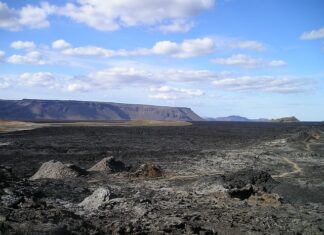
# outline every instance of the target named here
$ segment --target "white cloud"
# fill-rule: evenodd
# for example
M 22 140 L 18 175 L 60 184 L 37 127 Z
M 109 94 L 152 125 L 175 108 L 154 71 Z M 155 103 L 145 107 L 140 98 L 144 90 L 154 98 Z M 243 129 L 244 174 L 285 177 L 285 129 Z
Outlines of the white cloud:
M 133 50 L 127 50 L 123 49 L 117 50 L 108 49 L 100 47 L 93 46 L 89 46 L 77 47 L 73 48 L 69 43 L 63 40 L 54 41 L 52 44 L 52 48 L 61 49 L 62 53 L 67 55 L 82 56 L 116 57 L 135 56 L 156 55 L 166 55 L 177 58 L 187 58 L 201 56 L 207 54 L 212 53 L 214 49 L 214 43 L 212 39 L 205 37 L 207 38 L 201 38 L 185 40 L 183 42 L 179 43 L 168 41 L 162 41 L 158 42 L 151 48 L 141 48 Z
M 266 49 L 266 48 L 263 43 L 257 41 L 249 40 L 247 41 L 237 41 L 230 43 L 229 47 L 235 49 L 246 49 L 260 51 L 265 51 Z
M 69 92 L 85 92 L 89 91 L 91 87 L 90 86 L 89 84 L 80 82 L 78 83 L 71 83 L 66 86 L 65 90 Z
M 24 26 L 28 26 L 30 28 L 44 28 L 49 27 L 50 23 L 47 20 L 47 14 L 44 9 L 40 8 L 41 7 L 36 7 L 29 5 L 27 5 L 21 9 L 19 13 L 19 17 L 18 21 L 20 25 Z
M 313 30 L 309 32 L 304 32 L 300 37 L 301 40 L 309 40 L 324 39 L 324 27 L 321 28 L 317 30 Z
M 48 72 L 39 72 L 37 73 L 24 73 L 19 76 L 18 79 L 19 84 L 25 86 L 27 86 L 38 87 L 36 86 L 49 88 L 51 89 L 59 87 L 59 83 L 56 80 L 53 74 Z
M 83 81 L 92 85 L 90 86 L 105 88 L 113 87 L 134 86 L 140 86 L 153 85 L 161 83 L 161 82 L 152 71 L 145 70 L 140 68 L 124 67 L 114 67 L 112 68 L 98 71 L 90 74 L 84 77 Z
M 211 53 L 214 51 L 214 42 L 212 39 L 208 38 L 197 38 L 199 39 L 185 40 L 181 43 L 177 43 L 169 41 L 161 41 L 156 43 L 152 49 L 152 52 L 155 54 L 169 55 L 173 57 L 180 58 L 187 58 L 199 56 Z
M 139 1 L 127 0 L 74 0 L 62 6 L 53 5 L 43 1 L 39 6 L 27 5 L 19 9 L 13 9 L 8 7 L 6 3 L 0 2 L 0 28 L 15 31 L 22 29 L 23 27 L 34 28 L 44 28 L 49 26 L 48 16 L 51 15 L 63 16 L 69 18 L 74 21 L 102 31 L 112 31 L 117 30 L 123 27 L 146 26 L 153 26 L 165 32 L 184 32 L 190 30 L 193 25 L 188 20 L 202 11 L 207 10 L 212 8 L 214 4 L 214 0 L 166 0 L 162 1 L 156 0 L 143 0 Z
M 6 3 L 0 2 L 0 28 L 5 29 L 12 31 L 17 31 L 23 28 L 23 27 L 34 28 L 44 28 L 49 26 L 49 22 L 47 20 L 47 14 L 45 10 L 39 7 L 35 7 L 30 5 L 28 5 L 19 10 L 9 8 Z
M 156 0 L 143 0 L 139 1 L 127 0 L 112 0 L 108 1 L 100 0 L 78 0 L 77 3 L 67 3 L 64 7 L 50 6 L 54 14 L 66 16 L 79 23 L 83 23 L 98 30 L 107 31 L 111 31 L 116 30 L 122 27 L 126 27 L 144 25 L 150 26 L 155 25 L 162 24 L 166 21 L 171 20 L 185 20 L 196 15 L 201 11 L 211 9 L 214 3 L 214 0 L 189 0 L 185 1 L 181 0 L 166 0 L 162 1 Z
M 16 17 L 16 13 L 15 10 L 9 8 L 6 3 L 0 2 L 0 28 L 9 30 L 14 31 L 18 30 L 20 26 Z
M 231 91 L 237 91 L 241 92 L 248 91 L 261 92 L 284 93 L 295 93 L 304 92 L 311 89 L 313 81 L 309 79 L 305 79 L 288 77 L 284 76 L 280 77 L 266 76 L 244 76 L 242 77 L 226 78 L 213 81 L 212 83 L 215 87 L 220 88 Z
M 194 23 L 193 22 L 189 22 L 185 20 L 175 20 L 168 24 L 161 25 L 157 28 L 164 33 L 177 33 L 179 32 L 184 33 L 189 31 L 194 27 Z
M 58 49 L 62 50 L 71 48 L 71 47 L 70 43 L 69 43 L 62 39 L 61 39 L 54 41 L 52 44 L 52 48 L 57 49 Z
M 280 60 L 265 61 L 265 60 L 259 58 L 255 58 L 245 55 L 241 54 L 237 54 L 231 56 L 227 58 L 219 58 L 212 60 L 213 63 L 223 65 L 230 65 L 239 66 L 245 68 L 250 68 L 269 67 L 277 67 L 282 66 L 287 64 L 284 61 Z
M 166 100 L 172 100 L 179 99 L 190 98 L 199 97 L 204 95 L 204 92 L 199 89 L 190 89 L 178 88 L 166 86 L 163 86 L 159 87 L 151 88 L 150 90 L 153 94 L 150 95 L 150 98 Z
M 50 64 L 50 62 L 44 59 L 40 52 L 36 51 L 33 51 L 29 52 L 24 55 L 13 55 L 9 57 L 7 61 L 10 63 L 15 64 L 26 64 L 37 65 L 41 65 Z
M 10 46 L 15 49 L 20 50 L 18 49 L 32 50 L 36 48 L 34 47 L 36 47 L 34 42 L 30 41 L 16 41 L 12 42 Z
M 10 87 L 10 83 L 9 78 L 4 77 L 0 77 L 0 89 L 5 89 L 9 87 Z
M 5 60 L 5 52 L 0 50 L 0 63 L 3 63 Z

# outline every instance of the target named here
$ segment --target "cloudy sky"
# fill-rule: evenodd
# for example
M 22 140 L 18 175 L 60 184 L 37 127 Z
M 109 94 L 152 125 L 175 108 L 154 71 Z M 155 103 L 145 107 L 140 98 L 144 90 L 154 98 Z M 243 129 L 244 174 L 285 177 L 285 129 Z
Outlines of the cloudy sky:
M 88 100 L 190 107 L 201 116 L 206 117 L 226 116 L 235 114 L 252 118 L 264 117 L 271 118 L 294 115 L 303 120 L 324 120 L 324 0 L 182 0 L 72 0 L 68 1 L 58 0 L 46 1 L 26 0 L 0 1 L 0 99 L 15 99 L 30 98 Z

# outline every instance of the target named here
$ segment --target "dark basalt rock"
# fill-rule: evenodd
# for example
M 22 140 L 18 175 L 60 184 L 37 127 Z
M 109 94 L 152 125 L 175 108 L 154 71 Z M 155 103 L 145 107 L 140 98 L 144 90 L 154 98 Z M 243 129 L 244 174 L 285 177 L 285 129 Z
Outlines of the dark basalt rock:
M 18 178 L 13 174 L 12 169 L 11 167 L 7 166 L 0 165 L 0 188 L 5 187 L 5 185 L 6 185 L 10 182 L 16 181 Z
M 277 184 L 278 186 L 278 182 L 273 179 L 270 174 L 264 171 L 251 169 L 244 169 L 239 171 L 225 175 L 223 176 L 224 186 L 224 187 L 228 189 L 232 189 L 236 188 L 239 189 L 244 188 L 249 185 L 251 185 L 257 188 L 258 190 L 266 192 L 270 192 L 272 188 L 274 188 Z

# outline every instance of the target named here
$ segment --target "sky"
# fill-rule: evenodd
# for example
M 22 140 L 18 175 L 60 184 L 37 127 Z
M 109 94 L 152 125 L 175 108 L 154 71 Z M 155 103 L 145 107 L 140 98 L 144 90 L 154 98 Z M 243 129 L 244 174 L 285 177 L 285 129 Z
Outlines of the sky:
M 171 0 L 68 0 L 42 1 L 28 0 L 0 1 L 0 99 L 47 99 L 99 101 L 170 106 L 189 107 L 202 117 L 215 117 L 237 115 L 253 118 L 276 118 L 288 116 L 294 116 L 304 121 L 324 121 L 324 0 Z

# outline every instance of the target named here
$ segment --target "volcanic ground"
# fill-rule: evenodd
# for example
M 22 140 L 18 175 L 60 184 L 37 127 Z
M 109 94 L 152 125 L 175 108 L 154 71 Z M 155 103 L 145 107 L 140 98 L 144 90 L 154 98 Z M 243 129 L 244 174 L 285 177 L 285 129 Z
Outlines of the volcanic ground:
M 175 126 L 64 126 L 46 127 L 0 134 L 0 234 L 324 234 L 324 123 L 262 123 L 196 122 L 191 125 Z

